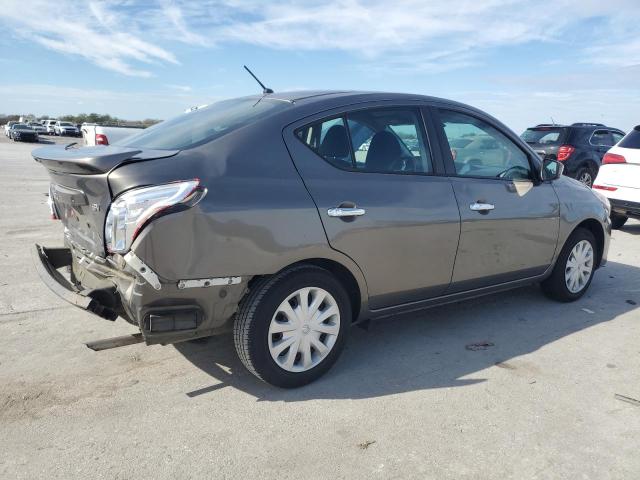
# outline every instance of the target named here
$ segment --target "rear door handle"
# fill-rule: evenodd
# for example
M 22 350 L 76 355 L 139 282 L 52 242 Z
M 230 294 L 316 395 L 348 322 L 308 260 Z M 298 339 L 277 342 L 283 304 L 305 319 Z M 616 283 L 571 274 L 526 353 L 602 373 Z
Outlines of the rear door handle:
M 365 215 L 366 211 L 362 208 L 352 207 L 354 208 L 340 207 L 329 208 L 327 212 L 328 216 L 333 217 L 349 217 L 360 216 Z
M 493 210 L 496 208 L 493 204 L 487 203 L 473 202 L 475 203 L 470 204 L 469 208 L 473 211 L 477 211 L 481 212 Z

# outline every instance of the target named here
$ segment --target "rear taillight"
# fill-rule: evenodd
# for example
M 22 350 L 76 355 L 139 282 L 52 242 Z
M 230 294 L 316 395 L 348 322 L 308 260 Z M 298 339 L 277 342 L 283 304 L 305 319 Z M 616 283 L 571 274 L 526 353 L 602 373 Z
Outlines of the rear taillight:
M 106 135 L 102 134 L 95 134 L 95 144 L 98 145 L 109 145 L 108 139 Z
M 595 189 L 603 190 L 608 191 L 615 191 L 619 188 L 615 187 L 613 187 L 595 184 L 594 184 L 592 188 Z
M 610 153 L 606 153 L 603 158 L 602 163 L 603 164 L 619 164 L 626 163 L 626 160 L 624 156 L 616 154 Z
M 568 145 L 563 145 L 559 147 L 557 155 L 557 160 L 563 162 L 561 161 L 566 161 L 572 154 L 575 150 L 574 146 Z
M 109 209 L 105 223 L 105 240 L 108 251 L 112 253 L 124 253 L 128 251 L 138 234 L 150 220 L 164 213 L 170 213 L 174 207 L 188 208 L 194 205 L 203 197 L 207 191 L 200 186 L 198 178 L 193 180 L 176 182 L 156 186 L 137 188 L 127 191 L 114 200 Z

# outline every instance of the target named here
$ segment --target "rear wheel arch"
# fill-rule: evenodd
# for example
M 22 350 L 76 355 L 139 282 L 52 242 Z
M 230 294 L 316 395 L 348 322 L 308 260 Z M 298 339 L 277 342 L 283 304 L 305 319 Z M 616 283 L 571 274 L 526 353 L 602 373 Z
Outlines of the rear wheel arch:
M 293 269 L 300 266 L 309 265 L 316 266 L 328 271 L 338 280 L 348 294 L 351 305 L 352 315 L 352 322 L 357 321 L 363 310 L 362 302 L 366 297 L 366 291 L 363 291 L 358 281 L 349 268 L 337 261 L 325 258 L 310 258 L 290 264 L 276 272 L 272 275 L 277 275 L 285 271 Z M 249 290 L 255 284 L 268 275 L 259 275 L 253 277 L 249 283 Z
M 600 166 L 598 162 L 596 160 L 592 159 L 587 159 L 589 160 L 585 161 L 585 165 L 590 169 L 597 175 Z

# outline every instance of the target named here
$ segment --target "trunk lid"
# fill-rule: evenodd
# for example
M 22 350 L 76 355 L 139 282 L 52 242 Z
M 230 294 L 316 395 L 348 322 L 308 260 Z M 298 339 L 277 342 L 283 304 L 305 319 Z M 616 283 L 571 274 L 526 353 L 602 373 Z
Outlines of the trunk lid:
M 65 235 L 76 244 L 90 252 L 101 256 L 105 256 L 104 230 L 105 218 L 112 200 L 112 196 L 108 178 L 109 173 L 120 165 L 138 161 L 170 157 L 179 152 L 175 150 L 143 150 L 125 147 L 93 147 L 73 148 L 61 146 L 51 146 L 34 150 L 32 154 L 35 160 L 47 168 L 51 181 L 50 196 L 58 216 L 65 227 Z

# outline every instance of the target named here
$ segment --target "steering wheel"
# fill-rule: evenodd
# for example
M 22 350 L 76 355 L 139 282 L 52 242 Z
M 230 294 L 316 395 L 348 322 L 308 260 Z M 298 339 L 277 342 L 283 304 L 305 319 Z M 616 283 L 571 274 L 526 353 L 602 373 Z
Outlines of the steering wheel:
M 407 157 L 403 156 L 394 161 L 391 165 L 391 170 L 398 172 L 415 172 L 415 159 L 412 157 Z
M 498 178 L 505 179 L 509 179 L 513 180 L 514 178 L 512 174 L 516 172 L 520 172 L 523 174 L 514 179 L 529 179 L 530 177 L 529 173 L 530 173 L 528 169 L 519 165 L 516 166 L 512 166 L 502 171 L 495 176 Z

